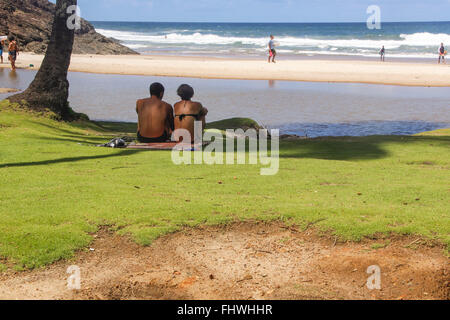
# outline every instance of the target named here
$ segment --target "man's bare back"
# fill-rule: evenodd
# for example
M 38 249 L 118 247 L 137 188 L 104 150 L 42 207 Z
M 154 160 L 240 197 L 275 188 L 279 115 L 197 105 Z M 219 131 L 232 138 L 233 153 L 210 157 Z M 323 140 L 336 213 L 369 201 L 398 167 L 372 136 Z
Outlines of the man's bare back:
M 138 116 L 138 136 L 139 140 L 152 139 L 156 142 L 161 141 L 161 142 L 169 140 L 173 131 L 174 127 L 173 109 L 171 105 L 162 100 L 164 91 L 155 93 L 149 98 L 138 100 L 136 109 Z

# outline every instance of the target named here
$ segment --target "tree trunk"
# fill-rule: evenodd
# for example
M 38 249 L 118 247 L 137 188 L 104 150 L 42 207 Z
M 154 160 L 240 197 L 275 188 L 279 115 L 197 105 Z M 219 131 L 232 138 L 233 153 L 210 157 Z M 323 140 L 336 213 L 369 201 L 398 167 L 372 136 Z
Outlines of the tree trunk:
M 36 110 L 50 109 L 64 120 L 75 120 L 77 116 L 70 107 L 68 102 L 69 90 L 69 83 L 67 79 L 67 75 L 71 57 L 75 32 L 74 28 L 68 28 L 67 22 L 72 13 L 67 13 L 67 8 L 72 5 L 77 5 L 77 0 L 57 0 L 55 13 L 50 40 L 44 59 L 40 68 L 33 81 L 28 88 L 22 93 L 13 96 L 8 99 L 12 102 L 16 102 Z

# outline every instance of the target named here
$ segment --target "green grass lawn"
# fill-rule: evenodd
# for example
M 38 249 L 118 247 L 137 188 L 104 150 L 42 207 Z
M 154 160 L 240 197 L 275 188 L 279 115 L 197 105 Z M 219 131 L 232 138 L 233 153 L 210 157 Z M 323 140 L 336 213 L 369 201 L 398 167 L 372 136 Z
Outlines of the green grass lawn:
M 88 122 L 72 124 L 56 122 L 51 119 L 11 110 L 4 101 L 0 105 L 0 270 L 10 265 L 18 269 L 39 267 L 73 255 L 76 250 L 87 246 L 92 239 L 90 235 L 102 225 L 110 225 L 120 233 L 130 235 L 139 243 L 147 245 L 160 236 L 187 226 L 221 224 L 241 220 L 280 220 L 305 226 L 312 222 L 324 232 L 333 232 L 342 239 L 359 240 L 363 237 L 393 232 L 420 235 L 440 241 L 450 247 L 450 214 L 449 210 L 450 174 L 450 129 L 416 136 L 381 136 L 357 138 L 331 138 L 282 142 L 280 148 L 280 170 L 277 176 L 260 176 L 260 166 L 242 165 L 229 166 L 187 165 L 177 166 L 172 163 L 170 151 L 145 151 L 98 148 L 91 145 L 107 142 L 111 137 L 135 131 L 135 124 L 99 123 Z M 222 130 L 223 122 L 216 126 Z

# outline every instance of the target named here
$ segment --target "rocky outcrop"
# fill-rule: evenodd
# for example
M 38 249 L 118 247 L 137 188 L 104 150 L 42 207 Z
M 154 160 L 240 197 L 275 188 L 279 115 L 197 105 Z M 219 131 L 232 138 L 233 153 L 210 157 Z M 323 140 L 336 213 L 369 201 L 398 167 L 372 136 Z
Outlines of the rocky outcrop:
M 17 38 L 22 51 L 29 51 L 41 54 L 45 52 L 50 37 L 55 5 L 47 0 L 0 0 L 0 35 L 13 35 Z M 75 40 L 73 48 L 73 53 L 78 54 L 93 54 L 116 55 L 137 54 L 136 52 L 122 45 L 116 39 L 107 38 L 96 32 L 93 26 L 83 18 L 81 24 L 81 29 L 76 32 Z

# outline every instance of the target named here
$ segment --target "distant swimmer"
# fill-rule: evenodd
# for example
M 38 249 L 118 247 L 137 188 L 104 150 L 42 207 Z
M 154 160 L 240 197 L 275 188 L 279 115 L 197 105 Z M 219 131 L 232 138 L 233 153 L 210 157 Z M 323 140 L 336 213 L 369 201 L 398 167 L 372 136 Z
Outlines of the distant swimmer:
M 277 62 L 275 60 L 277 53 L 275 49 L 276 44 L 274 40 L 274 36 L 272 34 L 270 37 L 271 41 L 270 39 L 268 46 L 269 48 L 269 55 L 268 62 L 270 63 L 272 59 L 273 64 Z
M 380 51 L 381 61 L 383 61 L 384 63 L 385 59 L 385 48 L 383 45 L 382 48 Z
M 445 63 L 445 56 L 447 53 L 447 51 L 446 51 L 443 43 L 442 42 L 440 47 L 439 48 L 439 52 L 438 50 L 439 56 L 438 64 L 439 63 L 440 63 L 442 58 L 442 62 Z

